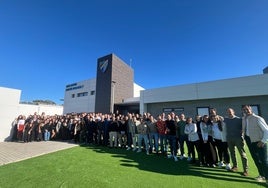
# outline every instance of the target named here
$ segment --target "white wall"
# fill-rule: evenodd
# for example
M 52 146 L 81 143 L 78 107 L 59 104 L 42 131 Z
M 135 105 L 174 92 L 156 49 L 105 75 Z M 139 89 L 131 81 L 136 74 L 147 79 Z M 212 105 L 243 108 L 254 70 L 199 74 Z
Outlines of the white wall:
M 64 99 L 64 114 L 74 112 L 94 112 L 95 110 L 95 94 L 93 95 L 91 95 L 91 91 L 94 91 L 95 93 L 96 87 L 96 79 L 94 78 L 95 79 L 91 79 L 78 82 L 74 83 L 76 85 L 72 87 L 68 86 L 73 84 L 71 84 L 67 85 L 66 88 Z M 87 96 L 77 97 L 78 92 L 79 93 L 83 93 L 84 92 L 88 92 L 88 94 Z M 74 97 L 71 96 L 74 94 Z M 77 87 L 78 85 L 78 89 Z
M 6 88 L 0 87 L 0 131 L 0 141 L 3 141 L 9 136 L 11 128 L 11 123 L 17 115 L 17 111 L 19 107 L 19 102 L 20 98 L 21 90 Z
M 40 115 L 43 111 L 44 112 L 48 115 L 62 115 L 63 113 L 63 106 L 43 105 L 37 105 L 19 104 L 21 92 L 21 90 L 8 88 L 0 87 L 0 138 L 0 142 L 7 141 L 9 140 L 10 132 L 12 127 L 12 123 L 16 117 L 17 118 L 20 114 L 27 116 L 36 112 Z
M 55 105 L 35 105 L 23 104 L 19 104 L 17 111 L 17 116 L 20 115 L 25 115 L 27 117 L 29 115 L 33 115 L 36 111 L 37 115 L 41 115 L 43 111 L 46 115 L 62 115 L 63 113 L 63 106 Z

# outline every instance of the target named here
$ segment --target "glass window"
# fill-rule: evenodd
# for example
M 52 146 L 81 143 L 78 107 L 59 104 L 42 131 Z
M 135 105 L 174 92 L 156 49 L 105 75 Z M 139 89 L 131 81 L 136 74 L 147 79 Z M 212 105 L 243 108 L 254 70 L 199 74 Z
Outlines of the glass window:
M 197 107 L 197 115 L 203 116 L 204 115 L 209 115 L 209 107 Z
M 168 112 L 166 113 L 172 112 L 172 108 L 165 108 L 164 107 L 163 112 Z
M 173 110 L 176 114 L 180 114 L 184 112 L 184 108 L 174 108 Z
M 88 92 L 84 92 L 82 93 L 78 93 L 77 96 L 78 97 L 88 96 Z

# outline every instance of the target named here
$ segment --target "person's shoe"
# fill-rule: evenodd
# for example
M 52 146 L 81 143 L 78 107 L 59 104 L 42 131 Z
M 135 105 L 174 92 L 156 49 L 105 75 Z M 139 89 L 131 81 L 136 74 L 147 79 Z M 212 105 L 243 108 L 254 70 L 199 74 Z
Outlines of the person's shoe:
M 149 151 L 147 151 L 146 154 L 149 155 L 150 155 Z
M 216 165 L 215 164 L 211 164 L 210 167 L 215 168 L 216 168 Z
M 190 158 L 189 156 L 187 159 L 188 162 L 192 160 L 191 156 Z
M 127 147 L 128 148 L 125 150 L 130 150 L 131 148 L 132 147 Z
M 177 162 L 178 160 L 178 159 L 175 155 L 174 157 L 174 161 Z
M 232 168 L 229 162 L 228 164 L 226 164 L 225 168 L 227 169 L 225 170 L 231 171 Z
M 133 148 L 132 151 L 136 151 L 136 148 Z
M 259 175 L 259 176 L 254 179 L 258 182 L 266 182 L 266 181 L 265 177 Z
M 244 176 L 249 176 L 248 172 L 246 171 L 245 171 L 241 174 Z
M 142 150 L 140 149 L 138 149 L 137 152 L 138 153 L 142 152 Z
M 222 162 L 218 162 L 218 167 L 220 168 L 225 167 L 225 164 L 221 161 Z
M 239 171 L 238 170 L 238 168 L 236 167 L 232 167 L 230 171 L 235 172 Z
M 180 159 L 181 160 L 185 159 L 184 158 L 181 154 Z

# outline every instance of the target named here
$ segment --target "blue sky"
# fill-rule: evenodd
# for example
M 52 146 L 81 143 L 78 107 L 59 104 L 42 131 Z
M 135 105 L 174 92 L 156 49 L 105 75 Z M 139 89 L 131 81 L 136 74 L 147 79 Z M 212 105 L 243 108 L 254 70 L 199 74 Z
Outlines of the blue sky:
M 64 96 L 65 85 L 72 83 L 96 77 L 97 58 L 114 53 L 134 69 L 134 79 L 136 83 L 147 89 L 200 82 L 260 74 L 268 64 L 268 0 L 168 0 L 164 1 L 144 0 L 0 0 L 0 86 L 18 89 L 22 90 L 21 101 L 30 101 L 38 99 L 51 100 L 59 104 Z

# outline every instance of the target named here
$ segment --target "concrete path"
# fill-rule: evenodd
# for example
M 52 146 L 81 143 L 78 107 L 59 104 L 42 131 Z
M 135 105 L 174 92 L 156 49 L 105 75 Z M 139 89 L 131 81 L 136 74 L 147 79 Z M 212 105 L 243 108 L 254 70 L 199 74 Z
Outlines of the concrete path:
M 76 144 L 69 142 L 68 142 L 46 141 L 48 142 L 41 141 L 43 142 L 31 142 L 27 143 L 17 142 L 0 142 L 0 166 L 3 165 L 23 160 L 53 152 L 73 147 L 78 146 L 78 144 Z

